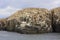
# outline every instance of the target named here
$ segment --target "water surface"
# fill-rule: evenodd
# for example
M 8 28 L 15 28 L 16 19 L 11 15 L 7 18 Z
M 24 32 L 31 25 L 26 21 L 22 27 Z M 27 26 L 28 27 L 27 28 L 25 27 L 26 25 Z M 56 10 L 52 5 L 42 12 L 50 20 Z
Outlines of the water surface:
M 1 31 L 0 32 L 0 40 L 60 40 L 60 33 L 51 33 L 39 34 L 21 34 L 13 32 Z

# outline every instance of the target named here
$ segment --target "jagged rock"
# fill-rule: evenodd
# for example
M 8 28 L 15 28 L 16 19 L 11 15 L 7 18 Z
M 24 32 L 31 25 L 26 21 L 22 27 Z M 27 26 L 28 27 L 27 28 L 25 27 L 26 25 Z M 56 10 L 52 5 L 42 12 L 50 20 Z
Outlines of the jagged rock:
M 60 32 L 60 7 L 56 8 L 55 8 L 51 10 L 52 16 L 52 24 L 53 32 Z
M 52 31 L 52 27 L 51 27 L 51 16 L 52 16 L 51 13 L 47 9 L 44 9 L 44 8 L 26 8 L 27 9 L 19 10 L 19 11 L 17 11 L 16 13 L 9 17 L 9 16 L 7 20 L 11 20 L 8 22 L 9 25 L 8 25 L 8 28 L 7 28 L 8 30 L 13 30 L 14 29 L 16 31 L 21 33 L 31 34 L 31 33 L 46 33 L 46 32 L 51 32 Z M 16 22 L 18 21 L 19 24 L 16 24 Z M 17 21 L 14 21 L 15 18 Z M 11 29 L 10 28 L 11 27 Z M 12 20 L 13 20 L 13 21 Z M 14 28 L 15 28 L 15 29 Z

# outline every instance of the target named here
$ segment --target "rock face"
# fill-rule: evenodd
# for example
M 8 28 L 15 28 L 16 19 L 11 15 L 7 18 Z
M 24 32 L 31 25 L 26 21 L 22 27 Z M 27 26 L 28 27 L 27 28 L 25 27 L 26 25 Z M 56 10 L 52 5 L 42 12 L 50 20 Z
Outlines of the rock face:
M 11 16 L 5 19 L 0 19 L 0 30 L 4 30 L 16 32 L 22 33 L 25 34 L 23 33 L 28 34 L 42 33 L 52 32 L 53 29 L 53 32 L 60 32 L 60 7 L 57 8 L 55 8 L 50 11 L 46 10 L 48 9 L 40 8 L 28 8 L 21 10 L 18 11 Z
M 7 24 L 6 26 L 7 20 L 5 19 L 0 19 L 0 30 L 6 30 Z
M 36 33 L 42 33 L 51 32 L 52 31 L 51 22 L 51 17 L 52 19 L 51 15 L 52 16 L 50 12 L 46 9 L 42 8 L 25 8 L 27 9 L 20 10 L 16 12 L 16 13 L 9 17 L 8 16 L 8 20 L 7 18 L 8 22 L 7 25 L 8 23 L 7 30 L 11 31 L 15 31 L 21 33 L 29 34 Z
M 52 24 L 53 32 L 60 32 L 60 7 L 56 8 L 51 10 L 52 16 Z

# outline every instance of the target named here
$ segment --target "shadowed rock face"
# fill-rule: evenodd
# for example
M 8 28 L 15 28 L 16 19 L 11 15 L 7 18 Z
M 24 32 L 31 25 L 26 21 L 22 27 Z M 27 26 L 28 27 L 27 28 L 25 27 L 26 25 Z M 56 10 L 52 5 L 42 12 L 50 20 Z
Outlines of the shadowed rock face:
M 28 33 L 31 34 L 31 33 L 46 33 L 46 32 L 51 32 L 52 31 L 52 27 L 51 27 L 51 17 L 52 16 L 51 13 L 47 9 L 44 9 L 44 8 L 28 8 L 18 11 L 15 14 L 9 17 L 7 20 L 11 20 L 9 21 L 9 25 L 8 26 L 9 29 L 10 29 L 10 26 L 12 28 L 12 27 L 15 28 L 14 30 L 16 30 L 16 31 L 21 33 L 22 32 L 22 33 L 27 33 L 28 34 Z M 19 22 L 19 25 L 16 22 L 18 21 Z M 17 20 L 17 21 L 14 21 L 14 20 Z M 11 29 L 11 30 L 13 30 Z M 13 20 L 13 21 L 12 20 Z M 14 26 L 13 26 L 14 25 Z M 16 30 L 17 29 L 17 30 Z
M 53 24 L 52 22 L 53 27 L 52 25 L 53 31 L 54 32 L 60 32 L 60 7 L 56 8 L 51 10 L 53 19 Z
M 6 30 L 7 24 L 6 26 L 7 20 L 5 19 L 0 19 L 0 30 Z

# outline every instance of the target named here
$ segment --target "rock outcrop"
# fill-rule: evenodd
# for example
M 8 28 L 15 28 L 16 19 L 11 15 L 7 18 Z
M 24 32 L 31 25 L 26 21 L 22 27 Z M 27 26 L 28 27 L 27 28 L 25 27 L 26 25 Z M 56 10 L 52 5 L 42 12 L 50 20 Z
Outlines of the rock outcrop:
M 55 8 L 51 10 L 52 16 L 52 24 L 53 32 L 60 32 L 60 7 L 56 8 Z
M 0 19 L 0 30 L 4 30 L 9 31 L 18 32 L 24 34 L 34 34 L 38 33 L 36 34 L 42 33 L 53 32 L 51 31 L 56 32 L 60 32 L 60 7 L 56 8 L 55 8 L 49 11 L 47 9 L 43 8 L 28 8 L 21 10 L 18 11 L 9 17 L 5 19 Z
M 7 24 L 6 25 L 7 21 L 6 19 L 0 19 L 0 30 L 6 30 Z
M 27 9 L 20 10 L 16 12 L 16 13 L 9 17 L 8 17 L 7 21 L 8 20 L 7 26 L 8 24 L 7 29 L 7 30 L 11 31 L 15 31 L 21 33 L 30 34 L 34 33 L 32 34 L 38 33 L 42 33 L 51 32 L 52 31 L 51 20 L 51 15 L 52 17 L 51 13 L 51 11 L 50 13 L 47 9 L 41 8 L 25 8 Z

